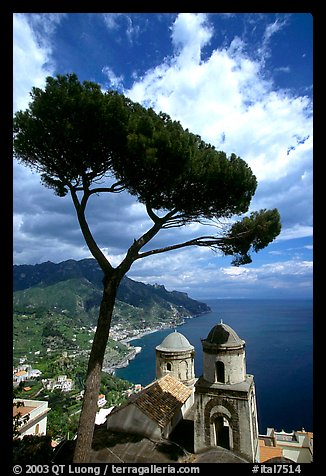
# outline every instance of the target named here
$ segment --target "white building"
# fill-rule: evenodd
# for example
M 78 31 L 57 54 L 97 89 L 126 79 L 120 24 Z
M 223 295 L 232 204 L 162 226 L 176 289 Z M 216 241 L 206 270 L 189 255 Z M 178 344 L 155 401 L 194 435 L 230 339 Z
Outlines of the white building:
M 31 368 L 31 365 L 22 365 L 15 369 L 14 368 L 13 377 L 13 384 L 17 385 L 21 382 L 31 379 L 39 377 L 42 373 L 40 370 Z
M 273 457 L 282 457 L 297 463 L 311 463 L 313 460 L 313 432 L 307 432 L 303 429 L 300 431 L 285 432 L 284 430 L 280 431 L 277 431 L 273 428 L 267 428 L 267 435 L 259 435 L 260 451 L 260 462 L 264 462 L 269 460 Z
M 64 392 L 68 392 L 72 390 L 73 388 L 74 382 L 72 379 L 68 378 L 67 379 L 67 375 L 60 375 L 55 379 L 46 379 L 42 380 L 43 385 L 45 386 L 47 390 L 49 390 L 53 391 L 54 389 L 58 389 Z
M 68 392 L 72 390 L 73 388 L 73 380 L 69 378 L 66 379 L 66 380 L 61 383 L 61 388 L 63 392 Z
M 16 372 L 15 372 L 13 376 L 13 383 L 19 384 L 21 382 L 25 381 L 29 378 L 28 376 L 28 372 L 24 370 L 20 370 Z
M 109 414 L 114 408 L 114 406 L 111 406 L 111 407 L 107 409 L 101 408 L 100 409 L 96 414 L 95 424 L 97 425 L 101 425 L 105 423 Z
M 103 407 L 107 402 L 106 398 L 104 394 L 99 394 L 98 397 L 98 401 L 97 403 L 98 407 Z
M 26 435 L 46 435 L 47 421 L 47 414 L 50 410 L 48 407 L 48 402 L 44 401 L 31 400 L 25 399 L 14 399 L 13 402 L 14 404 L 20 402 L 24 404 L 18 407 L 14 405 L 13 408 L 13 417 L 16 417 L 19 413 L 19 421 L 23 423 L 18 429 L 21 438 Z

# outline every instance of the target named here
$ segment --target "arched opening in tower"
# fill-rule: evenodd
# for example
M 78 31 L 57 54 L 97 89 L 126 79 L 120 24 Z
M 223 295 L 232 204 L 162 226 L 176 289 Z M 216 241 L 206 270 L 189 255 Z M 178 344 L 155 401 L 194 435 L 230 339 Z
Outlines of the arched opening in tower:
M 214 426 L 215 440 L 215 444 L 216 446 L 220 446 L 227 449 L 231 449 L 230 446 L 230 431 L 231 431 L 228 420 L 224 417 L 223 416 L 219 416 L 214 420 L 213 424 Z
M 218 361 L 215 363 L 216 371 L 216 378 L 217 382 L 224 383 L 225 383 L 225 370 L 224 363 L 220 361 Z

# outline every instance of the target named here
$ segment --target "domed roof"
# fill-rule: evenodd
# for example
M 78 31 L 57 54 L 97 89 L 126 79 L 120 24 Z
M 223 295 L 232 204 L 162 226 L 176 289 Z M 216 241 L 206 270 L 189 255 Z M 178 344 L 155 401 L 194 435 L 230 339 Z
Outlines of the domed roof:
M 204 342 L 221 346 L 243 346 L 245 343 L 245 341 L 241 339 L 233 329 L 229 326 L 225 324 L 221 322 L 212 328 Z
M 159 345 L 155 348 L 160 351 L 169 351 L 173 352 L 180 351 L 188 351 L 194 349 L 194 348 L 189 342 L 185 336 L 180 333 L 176 331 L 174 331 L 166 337 L 165 338 L 160 345 Z

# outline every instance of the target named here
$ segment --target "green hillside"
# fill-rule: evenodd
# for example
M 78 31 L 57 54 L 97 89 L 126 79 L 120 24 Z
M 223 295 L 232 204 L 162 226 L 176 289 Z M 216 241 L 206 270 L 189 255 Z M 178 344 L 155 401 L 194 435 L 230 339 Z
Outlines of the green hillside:
M 103 274 L 97 263 L 94 259 L 84 259 L 79 261 L 69 260 L 56 264 L 51 262 L 47 262 L 35 265 L 13 265 L 13 288 L 15 292 L 37 287 L 44 288 L 60 283 L 65 283 L 70 280 L 77 279 L 79 284 L 82 279 L 85 284 L 93 285 L 93 290 L 96 289 L 102 292 L 102 284 Z M 180 312 L 186 315 L 193 315 L 205 313 L 210 310 L 206 304 L 190 298 L 187 294 L 176 291 L 167 291 L 164 286 L 158 284 L 150 285 L 135 281 L 125 276 L 122 281 L 118 289 L 117 296 L 118 300 L 139 308 L 146 309 L 159 306 L 170 311 L 171 305 L 178 308 Z M 91 307 L 93 303 L 89 298 L 87 305 Z M 99 304 L 97 299 L 95 296 L 95 304 Z
M 91 259 L 78 261 L 71 260 L 57 264 L 48 262 L 40 265 L 33 265 L 14 266 L 14 288 L 13 303 L 14 319 L 13 324 L 14 356 L 37 352 L 44 353 L 53 351 L 88 352 L 92 342 L 97 321 L 102 293 L 102 275 L 95 261 Z M 180 324 L 185 316 L 191 316 L 210 311 L 207 305 L 189 298 L 187 294 L 174 291 L 170 292 L 160 285 L 147 285 L 125 277 L 120 286 L 111 324 L 112 337 L 124 331 L 129 334 L 136 330 L 140 332 L 144 330 Z M 109 339 L 107 350 L 110 355 L 106 360 L 119 360 L 119 358 L 127 355 L 130 349 L 115 340 Z

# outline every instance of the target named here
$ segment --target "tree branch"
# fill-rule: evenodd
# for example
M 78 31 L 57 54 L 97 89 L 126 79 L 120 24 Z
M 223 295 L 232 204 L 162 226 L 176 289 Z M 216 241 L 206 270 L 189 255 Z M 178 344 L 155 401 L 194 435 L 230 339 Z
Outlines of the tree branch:
M 182 248 L 190 246 L 200 246 L 211 247 L 218 246 L 225 238 L 219 238 L 212 236 L 202 236 L 185 242 L 161 248 L 155 249 L 141 253 L 138 253 L 137 259 L 139 259 L 156 254 L 164 253 L 165 252 Z
M 122 182 L 118 182 L 109 187 L 99 187 L 92 189 L 88 189 L 88 194 L 89 196 L 93 194 L 104 192 L 114 193 L 118 193 L 126 189 L 126 187 L 122 185 Z M 80 186 L 82 187 L 75 187 L 75 191 L 85 191 L 85 186 Z
M 121 181 L 119 181 L 115 183 L 110 187 L 100 187 L 90 190 L 90 194 L 103 192 L 118 193 L 126 189 L 126 188 Z
M 86 243 L 90 251 L 99 264 L 104 273 L 107 274 L 113 271 L 113 267 L 98 246 L 89 228 L 85 215 L 85 210 L 87 201 L 90 195 L 90 191 L 85 191 L 80 203 L 76 191 L 73 187 L 70 187 L 70 190 L 72 198 L 76 211 L 79 224 Z
M 154 223 L 157 223 L 160 219 L 154 212 L 153 210 L 147 202 L 146 205 L 146 210 L 148 215 Z
M 125 257 L 118 267 L 121 273 L 125 274 L 131 267 L 132 263 L 140 257 L 139 252 L 162 228 L 165 223 L 176 213 L 176 210 L 172 210 L 162 217 L 157 216 L 153 211 L 149 204 L 147 202 L 146 207 L 147 213 L 154 223 L 152 227 L 140 237 L 134 240 L 133 244 L 129 248 L 127 253 Z

